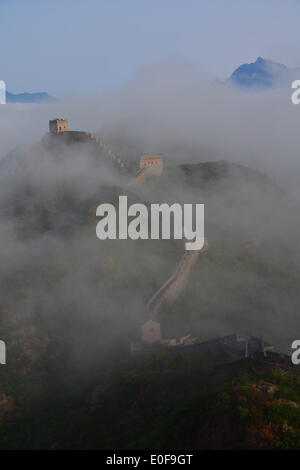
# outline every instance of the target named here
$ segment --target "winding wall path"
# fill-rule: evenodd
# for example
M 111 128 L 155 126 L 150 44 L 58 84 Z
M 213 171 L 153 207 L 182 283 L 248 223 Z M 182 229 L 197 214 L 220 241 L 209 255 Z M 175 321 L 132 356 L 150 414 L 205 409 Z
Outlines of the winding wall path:
M 164 306 L 169 306 L 173 304 L 184 289 L 188 281 L 191 270 L 196 263 L 200 254 L 205 252 L 209 248 L 206 240 L 205 245 L 201 250 L 185 251 L 174 272 L 170 277 L 158 290 L 150 299 L 147 305 L 148 312 L 150 313 L 152 319 L 156 319 Z

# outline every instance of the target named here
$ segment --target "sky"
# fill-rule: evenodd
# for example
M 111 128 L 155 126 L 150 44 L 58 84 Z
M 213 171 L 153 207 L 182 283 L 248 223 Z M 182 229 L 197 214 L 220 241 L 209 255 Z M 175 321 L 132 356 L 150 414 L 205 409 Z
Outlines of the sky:
M 5 80 L 9 91 L 16 93 L 27 91 L 47 91 L 56 95 L 67 93 L 103 93 L 114 90 L 131 81 L 142 68 L 175 59 L 188 61 L 196 65 L 208 74 L 219 79 L 227 78 L 238 65 L 255 60 L 259 56 L 284 63 L 288 66 L 299 66 L 300 37 L 299 32 L 300 0 L 84 0 L 0 0 L 0 36 L 1 46 L 0 79 Z

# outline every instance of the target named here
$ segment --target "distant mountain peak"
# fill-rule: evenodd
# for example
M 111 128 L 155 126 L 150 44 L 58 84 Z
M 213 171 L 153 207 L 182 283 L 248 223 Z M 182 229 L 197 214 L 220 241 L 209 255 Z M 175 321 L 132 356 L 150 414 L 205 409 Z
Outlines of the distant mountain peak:
M 17 94 L 13 94 L 7 91 L 6 95 L 6 99 L 7 103 L 32 103 L 36 104 L 49 103 L 56 103 L 58 100 L 46 92 L 32 93 L 25 92 L 23 93 Z
M 232 74 L 229 80 L 231 83 L 241 88 L 248 89 L 265 89 L 280 85 L 286 82 L 289 76 L 290 71 L 285 65 L 265 59 L 259 56 L 255 62 L 242 64 Z

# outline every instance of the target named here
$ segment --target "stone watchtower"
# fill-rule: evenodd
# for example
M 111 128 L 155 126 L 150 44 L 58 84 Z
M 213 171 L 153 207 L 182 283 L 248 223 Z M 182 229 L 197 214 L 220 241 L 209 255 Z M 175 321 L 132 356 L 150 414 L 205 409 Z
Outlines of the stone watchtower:
M 142 325 L 142 342 L 151 343 L 160 342 L 161 338 L 161 332 L 160 323 L 151 319 Z
M 156 176 L 161 176 L 163 171 L 164 161 L 164 157 L 160 154 L 145 154 L 140 157 L 139 163 L 140 169 L 140 170 L 144 175 L 147 171 L 147 175 Z
M 63 119 L 56 118 L 49 121 L 49 130 L 51 134 L 57 134 L 61 132 L 65 132 L 70 130 L 69 129 L 68 121 Z
M 145 154 L 140 157 L 140 168 L 150 168 L 152 167 L 163 168 L 164 160 L 163 156 L 160 154 Z

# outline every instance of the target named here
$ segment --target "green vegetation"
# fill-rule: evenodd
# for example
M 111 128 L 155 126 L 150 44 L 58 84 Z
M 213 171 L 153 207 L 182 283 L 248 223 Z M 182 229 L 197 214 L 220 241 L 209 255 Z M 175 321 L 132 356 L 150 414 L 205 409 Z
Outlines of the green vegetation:
M 6 377 L 5 393 L 19 396 L 8 419 L 3 419 L 0 426 L 1 434 L 6 438 L 0 442 L 0 449 L 27 448 L 87 449 L 110 448 L 130 449 L 157 448 L 215 448 L 216 441 L 221 448 L 300 448 L 300 377 L 278 369 L 254 363 L 236 371 L 232 379 L 233 365 L 207 369 L 205 359 L 198 354 L 169 354 L 160 351 L 154 355 L 113 363 L 99 374 L 96 367 L 85 374 L 70 376 L 61 365 L 61 375 L 57 369 L 58 364 L 54 362 L 56 379 L 49 387 L 53 373 L 49 367 L 42 383 L 38 368 L 16 386 Z M 293 399 L 293 403 L 281 401 Z M 46 364 L 40 364 L 44 371 Z M 255 437 L 251 437 L 255 428 Z

